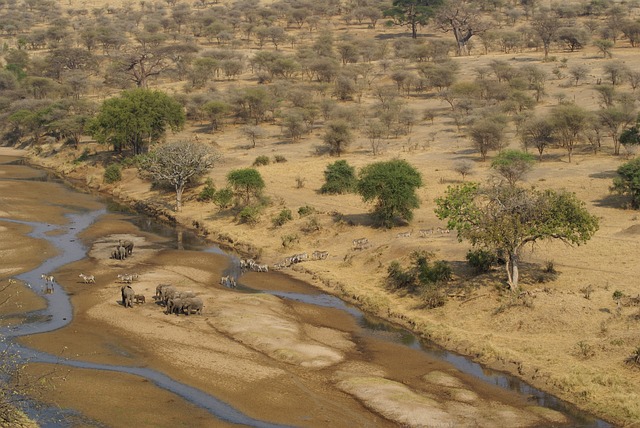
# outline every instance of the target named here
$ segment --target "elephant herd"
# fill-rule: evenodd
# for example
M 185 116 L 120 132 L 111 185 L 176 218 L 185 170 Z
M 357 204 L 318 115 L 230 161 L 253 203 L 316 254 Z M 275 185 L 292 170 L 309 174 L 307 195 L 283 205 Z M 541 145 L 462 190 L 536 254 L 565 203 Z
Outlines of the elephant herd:
M 158 303 L 164 305 L 166 314 L 170 314 L 174 313 L 179 315 L 181 313 L 188 315 L 192 313 L 202 314 L 203 304 L 203 300 L 192 291 L 180 291 L 171 285 L 165 284 L 161 284 L 156 287 L 156 293 L 155 298 Z
M 133 253 L 134 243 L 129 240 L 119 240 L 118 245 L 114 249 L 111 254 L 111 259 L 124 260 Z
M 178 315 L 182 313 L 188 315 L 192 313 L 202 314 L 203 302 L 201 298 L 195 295 L 194 291 L 179 291 L 173 285 L 161 284 L 156 287 L 156 293 L 154 297 L 157 303 L 164 306 L 166 315 L 174 313 Z M 145 303 L 146 300 L 144 295 L 135 294 L 132 286 L 127 284 L 121 287 L 122 304 L 125 308 L 132 307 L 134 303 Z

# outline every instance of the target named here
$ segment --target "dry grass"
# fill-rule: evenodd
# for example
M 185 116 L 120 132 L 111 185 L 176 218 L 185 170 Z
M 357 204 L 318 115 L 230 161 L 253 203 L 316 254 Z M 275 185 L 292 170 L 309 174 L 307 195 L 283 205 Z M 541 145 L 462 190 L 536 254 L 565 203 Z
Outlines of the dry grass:
M 328 260 L 305 262 L 290 273 L 354 302 L 372 312 L 402 324 L 448 348 L 470 355 L 488 365 L 511 372 L 527 381 L 601 415 L 618 421 L 633 422 L 640 419 L 637 386 L 640 382 L 640 371 L 623 363 L 638 343 L 640 321 L 631 317 L 638 309 L 630 307 L 617 308 L 611 294 L 617 289 L 628 295 L 639 294 L 635 279 L 640 276 L 640 266 L 634 258 L 640 251 L 638 213 L 624 209 L 624 200 L 610 196 L 609 187 L 615 170 L 626 158 L 611 156 L 610 140 L 605 137 L 603 151 L 594 156 L 584 144 L 580 146 L 569 164 L 564 149 L 553 148 L 527 177 L 527 185 L 574 191 L 601 220 L 600 230 L 587 245 L 571 249 L 559 243 L 541 243 L 525 256 L 524 288 L 534 296 L 530 305 L 513 304 L 503 290 L 502 272 L 471 279 L 463 261 L 469 244 L 457 242 L 455 235 L 434 234 L 422 239 L 415 232 L 410 238 L 396 239 L 396 232 L 373 228 L 367 214 L 370 208 L 354 195 L 327 196 L 318 194 L 326 165 L 336 159 L 315 153 L 322 140 L 320 128 L 296 144 L 283 143 L 278 125 L 265 125 L 268 135 L 250 150 L 239 125 L 229 124 L 220 132 L 210 134 L 193 124 L 169 139 L 191 139 L 196 131 L 200 140 L 215 146 L 224 157 L 209 175 L 219 189 L 231 169 L 250 166 L 257 156 L 284 155 L 288 161 L 260 167 L 272 205 L 266 208 L 259 226 L 238 225 L 228 212 L 218 212 L 214 205 L 194 202 L 199 189 L 190 190 L 183 212 L 173 214 L 180 223 L 190 226 L 197 220 L 214 240 L 232 236 L 235 248 L 259 253 L 262 262 L 275 263 L 295 252 L 329 251 Z M 461 181 L 454 165 L 463 160 L 473 163 L 473 172 L 466 180 L 484 181 L 491 175 L 487 164 L 480 162 L 467 136 L 459 132 L 448 115 L 448 104 L 434 96 L 413 96 L 405 99 L 409 107 L 420 113 L 428 109 L 438 112 L 433 121 L 420 121 L 409 136 L 386 140 L 382 155 L 372 156 L 367 138 L 360 134 L 343 158 L 357 168 L 379 160 L 406 159 L 421 171 L 426 186 L 418 191 L 422 204 L 408 228 L 419 229 L 444 226 L 434 215 L 434 198 L 443 194 L 447 186 Z M 515 65 L 534 64 L 547 72 L 546 95 L 536 107 L 536 113 L 546 113 L 563 98 L 591 110 L 598 110 L 598 98 L 592 86 L 602 79 L 605 60 L 591 47 L 575 53 L 555 51 L 556 61 L 541 62 L 542 52 L 479 55 L 452 59 L 461 65 L 460 81 L 474 79 L 474 70 L 498 58 Z M 404 259 L 414 250 L 430 250 L 454 265 L 457 283 L 466 291 L 463 298 L 451 299 L 444 307 L 428 311 L 422 310 L 417 299 L 388 293 L 381 285 L 389 262 Z M 128 201 L 154 201 L 166 208 L 171 207 L 173 195 L 150 190 L 148 184 L 137 178 L 135 169 L 125 170 L 123 182 L 113 185 L 103 185 L 100 163 L 73 164 L 79 153 L 62 150 L 56 156 L 34 157 L 34 161 L 85 181 L 87 185 Z M 640 66 L 638 51 L 619 40 L 613 58 L 634 69 Z M 584 64 L 591 69 L 589 76 L 578 86 L 570 85 L 565 66 Z M 536 272 L 551 259 L 559 272 L 557 278 L 547 283 L 536 283 Z M 309 217 L 297 218 L 297 208 L 308 205 L 316 208 L 317 231 L 307 231 Z M 275 229 L 269 220 L 284 208 L 291 209 L 295 219 Z M 357 32 L 359 37 L 373 37 L 377 33 L 363 28 L 349 28 L 334 22 L 332 28 L 339 32 Z M 351 240 L 367 236 L 373 246 L 360 252 L 351 249 Z M 244 74 L 239 81 L 214 83 L 221 93 L 232 86 L 253 84 Z M 350 102 L 351 107 L 368 108 L 375 99 L 368 93 L 360 103 Z M 283 249 L 282 236 L 297 235 L 300 241 Z M 85 145 L 101 158 L 109 156 L 104 147 Z M 510 148 L 520 147 L 512 128 L 507 132 Z M 182 85 L 162 84 L 168 92 L 182 92 Z M 388 36 L 398 36 L 402 31 L 378 29 Z M 98 6 L 101 1 L 83 1 L 84 7 Z M 557 68 L 566 76 L 554 79 Z M 60 147 L 45 147 L 45 155 Z M 378 83 L 393 84 L 387 76 Z M 304 187 L 297 186 L 298 179 L 304 179 Z M 589 300 L 584 297 L 587 286 L 590 290 Z

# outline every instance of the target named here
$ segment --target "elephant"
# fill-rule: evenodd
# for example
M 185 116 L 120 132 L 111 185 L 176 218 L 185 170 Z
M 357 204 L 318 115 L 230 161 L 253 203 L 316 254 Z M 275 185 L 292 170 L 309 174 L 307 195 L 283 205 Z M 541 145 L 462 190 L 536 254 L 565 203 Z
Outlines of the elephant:
M 135 293 L 131 286 L 130 285 L 126 285 L 122 287 L 121 286 L 122 303 L 125 308 L 128 307 L 133 307 L 133 302 L 135 294 Z
M 163 291 L 166 287 L 170 287 L 170 285 L 166 284 L 159 284 L 156 288 L 156 292 L 155 296 L 157 301 L 162 300 Z
M 161 293 L 160 300 L 166 305 L 169 299 L 170 298 L 174 296 L 177 292 L 176 288 L 170 285 L 166 287 L 164 287 L 161 291 Z
M 126 259 L 127 255 L 127 253 L 125 247 L 118 245 L 112 252 L 111 257 L 118 260 L 122 260 Z
M 128 240 L 119 240 L 119 246 L 121 246 L 125 248 L 127 255 L 131 255 L 133 251 L 134 245 L 134 244 L 132 241 Z
M 176 312 L 176 314 L 178 314 L 182 311 L 183 299 L 179 297 L 175 297 L 168 300 L 165 313 L 170 314 Z
M 193 310 L 197 314 L 202 314 L 203 302 L 201 298 L 197 297 L 187 298 L 183 299 L 182 304 L 182 309 L 188 316 Z

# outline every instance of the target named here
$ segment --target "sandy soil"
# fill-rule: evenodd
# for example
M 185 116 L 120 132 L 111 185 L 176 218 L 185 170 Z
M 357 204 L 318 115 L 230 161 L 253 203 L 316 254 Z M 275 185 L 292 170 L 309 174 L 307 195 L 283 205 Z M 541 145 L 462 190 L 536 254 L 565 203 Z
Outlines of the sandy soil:
M 215 395 L 254 418 L 300 426 L 422 426 L 437 423 L 460 426 L 493 425 L 527 426 L 566 421 L 563 415 L 536 407 L 510 394 L 455 373 L 449 366 L 426 358 L 425 354 L 357 335 L 356 321 L 338 310 L 320 308 L 264 294 L 242 293 L 221 287 L 217 281 L 229 261 L 217 254 L 163 249 L 161 238 L 142 232 L 116 215 L 105 215 L 81 235 L 89 250 L 88 257 L 53 272 L 57 281 L 67 289 L 74 306 L 74 320 L 64 329 L 20 339 L 23 344 L 63 357 L 102 363 L 151 367 Z M 41 399 L 59 406 L 78 410 L 87 419 L 120 427 L 125 423 L 146 426 L 212 426 L 211 415 L 135 376 L 36 364 L 28 368 L 33 377 L 46 373 L 53 388 Z M 204 315 L 169 315 L 152 299 L 157 283 L 170 283 L 183 290 L 192 290 L 205 300 Z M 259 288 L 277 284 L 281 290 L 314 292 L 307 284 L 280 273 L 252 274 L 242 278 L 242 282 Z M 135 272 L 140 276 L 132 285 L 136 293 L 146 295 L 147 302 L 128 309 L 121 307 L 118 273 Z M 135 241 L 134 255 L 123 261 L 109 259 L 110 249 L 123 237 Z M 24 286 L 11 300 L 25 306 L 35 299 Z M 60 200 L 75 206 L 86 197 L 60 191 Z M 53 205 L 41 212 L 44 218 L 57 218 L 62 207 Z M 96 284 L 83 284 L 78 272 L 96 275 Z M 34 263 L 42 260 L 43 254 L 27 253 Z M 26 263 L 15 270 L 27 270 Z

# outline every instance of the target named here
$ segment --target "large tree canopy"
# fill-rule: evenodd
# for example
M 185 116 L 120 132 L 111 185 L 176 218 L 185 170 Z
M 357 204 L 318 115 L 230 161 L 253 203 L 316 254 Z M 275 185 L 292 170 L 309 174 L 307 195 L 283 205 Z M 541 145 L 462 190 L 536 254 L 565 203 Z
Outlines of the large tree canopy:
M 182 207 L 182 197 L 185 187 L 194 182 L 212 168 L 219 155 L 204 145 L 186 141 L 179 141 L 161 145 L 147 156 L 140 168 L 143 174 L 149 176 L 154 182 L 163 183 L 174 187 L 176 194 L 176 211 L 180 211 Z
M 631 206 L 636 209 L 640 208 L 640 158 L 636 158 L 622 165 L 617 169 L 618 177 L 614 178 L 613 185 L 611 190 L 624 195 L 629 195 L 631 198 Z
M 419 208 L 419 200 L 415 192 L 423 184 L 421 174 L 412 166 L 404 160 L 394 160 L 385 162 L 378 162 L 365 166 L 360 172 L 357 190 L 365 202 L 375 201 L 375 207 L 373 211 L 374 218 L 384 227 L 393 227 L 396 217 L 409 221 L 413 218 L 413 209 Z
M 393 0 L 392 7 L 384 11 L 385 16 L 391 17 L 397 25 L 408 26 L 411 30 L 413 39 L 417 38 L 418 27 L 425 25 L 430 17 L 434 16 L 434 8 L 442 4 L 442 0 Z
M 436 199 L 437 208 L 434 210 L 439 218 L 448 220 L 448 227 L 457 231 L 459 240 L 467 239 L 475 246 L 485 247 L 502 253 L 507 260 L 506 267 L 509 285 L 512 290 L 517 290 L 519 275 L 518 267 L 521 251 L 527 244 L 546 239 L 558 239 L 568 244 L 579 245 L 589 240 L 598 229 L 598 219 L 586 210 L 582 201 L 578 200 L 574 194 L 566 191 L 527 189 L 505 185 L 486 188 L 482 188 L 476 183 L 467 183 L 456 187 L 449 187 L 444 197 Z
M 185 122 L 185 114 L 181 105 L 167 94 L 159 91 L 143 89 L 135 89 L 133 90 L 125 91 L 119 96 L 106 100 L 102 105 L 97 115 L 90 123 L 88 129 L 92 136 L 99 142 L 112 145 L 115 151 L 121 151 L 126 147 L 131 147 L 135 154 L 142 154 L 150 143 L 157 142 L 165 133 L 167 128 L 176 131 L 182 128 Z

